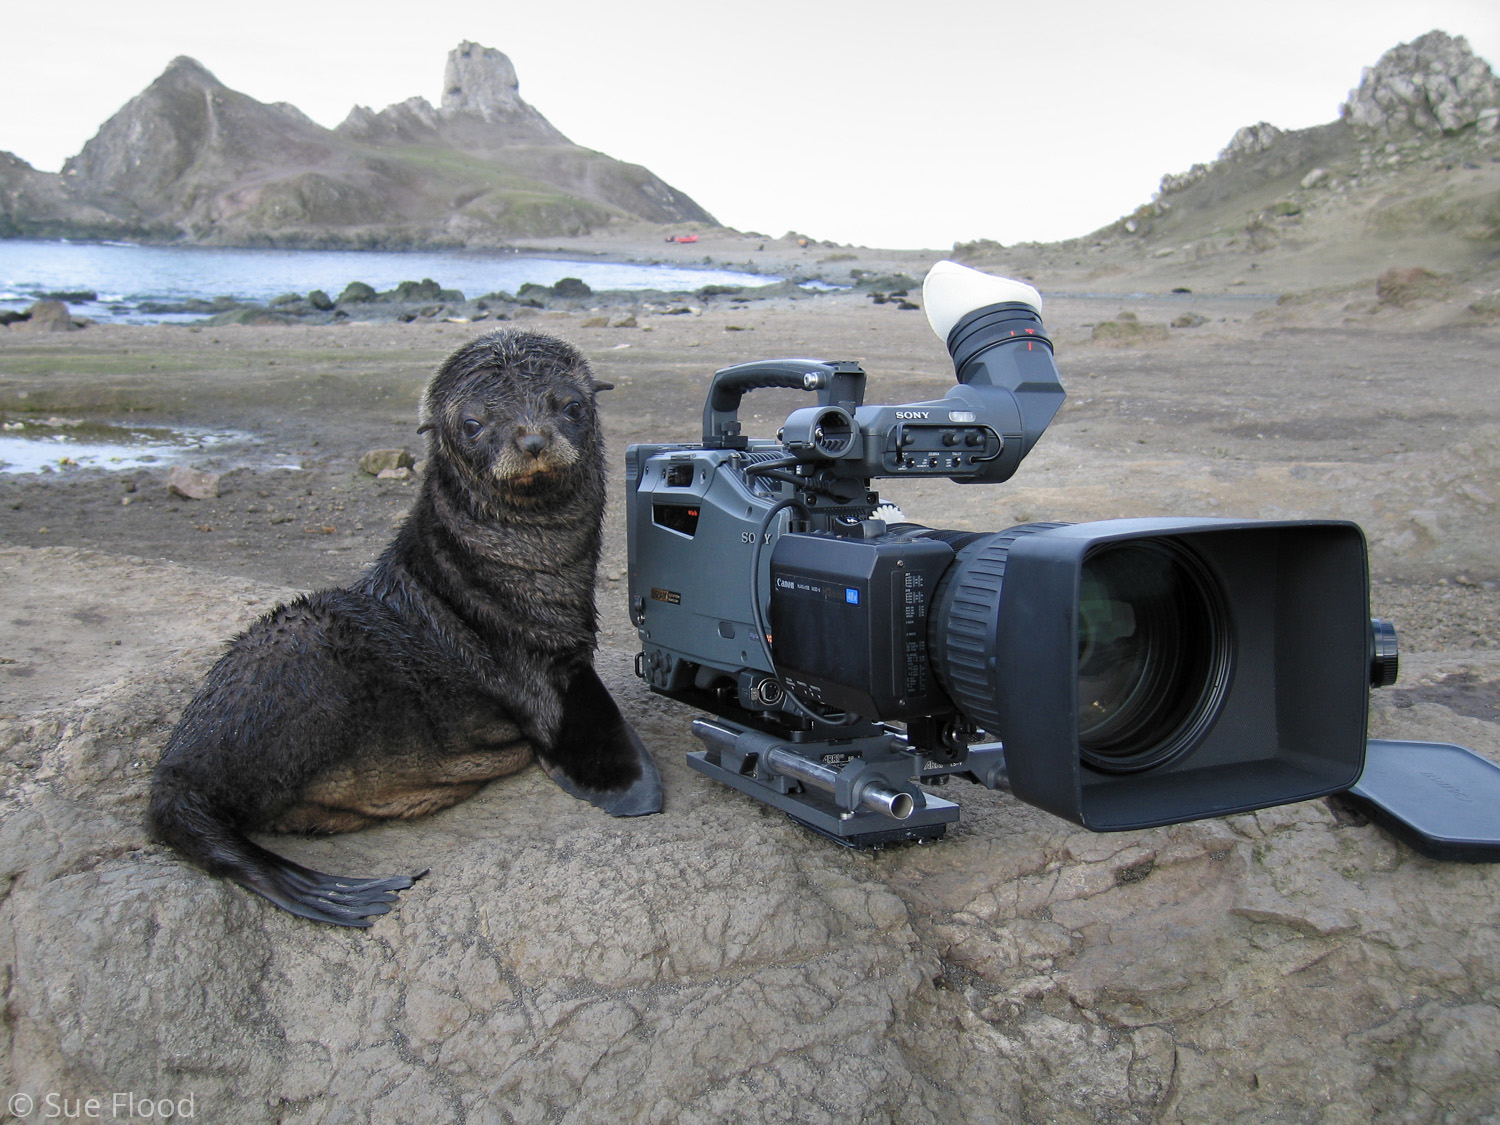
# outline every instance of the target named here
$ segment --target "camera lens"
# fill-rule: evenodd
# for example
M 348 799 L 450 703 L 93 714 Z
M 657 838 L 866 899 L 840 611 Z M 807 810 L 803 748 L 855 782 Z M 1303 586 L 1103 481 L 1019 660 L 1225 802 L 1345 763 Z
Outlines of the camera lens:
M 1106 544 L 1083 558 L 1077 607 L 1076 726 L 1081 763 L 1098 772 L 1121 774 L 1160 768 L 1188 751 L 1214 720 L 1227 690 L 1233 646 L 1228 612 L 1216 581 L 1197 555 L 1175 539 L 1146 537 Z M 1033 524 L 985 535 L 904 526 L 901 534 L 942 540 L 954 548 L 957 557 L 938 585 L 929 626 L 931 661 L 942 686 L 959 710 L 982 729 L 1005 739 L 1001 703 L 1009 687 L 998 678 L 996 655 L 1001 644 L 999 607 L 1003 595 L 1026 599 L 1027 590 L 1007 587 L 1006 562 L 1015 540 L 1059 525 Z M 1059 682 L 1055 699 L 1031 701 L 1038 706 L 1065 707 L 1067 685 Z
M 1107 546 L 1084 560 L 1078 607 L 1078 733 L 1081 760 L 1092 768 L 1110 773 L 1133 772 L 1162 766 L 1190 747 L 1203 723 L 1211 718 L 1226 681 L 1229 649 L 1227 615 L 1215 593 L 1216 587 L 1195 557 L 1171 541 L 1143 540 Z

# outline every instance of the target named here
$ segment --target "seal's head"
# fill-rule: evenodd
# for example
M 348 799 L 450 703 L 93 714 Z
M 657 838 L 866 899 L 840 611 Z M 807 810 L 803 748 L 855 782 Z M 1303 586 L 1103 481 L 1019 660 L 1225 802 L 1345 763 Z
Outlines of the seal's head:
M 522 330 L 503 330 L 485 334 L 459 348 L 446 360 L 427 387 L 422 406 L 422 429 L 429 432 L 429 460 L 483 508 L 497 501 L 509 507 L 534 508 L 560 503 L 601 482 L 603 475 L 603 440 L 594 395 L 611 385 L 596 381 L 585 358 L 574 347 L 550 335 Z

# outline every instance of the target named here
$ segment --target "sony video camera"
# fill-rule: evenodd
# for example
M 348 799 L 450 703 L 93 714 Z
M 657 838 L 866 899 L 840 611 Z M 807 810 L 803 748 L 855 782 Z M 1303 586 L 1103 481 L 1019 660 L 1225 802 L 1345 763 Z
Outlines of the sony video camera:
M 996 788 L 1094 830 L 1123 830 L 1227 814 L 1348 791 L 1374 815 L 1431 854 L 1494 859 L 1496 801 L 1477 813 L 1449 790 L 1500 785 L 1500 769 L 1461 747 L 1367 741 L 1368 691 L 1397 677 L 1395 629 L 1371 616 L 1364 534 L 1352 522 L 1150 518 L 1072 524 L 1034 523 L 982 534 L 909 524 L 870 487 L 875 478 L 945 477 L 959 484 L 1009 480 L 1065 400 L 1033 288 L 942 261 L 924 281 L 925 312 L 953 359 L 958 382 L 939 400 L 867 406 L 864 372 L 856 363 L 782 359 L 729 366 L 713 376 L 698 444 L 633 444 L 626 455 L 630 614 L 643 646 L 635 669 L 652 689 L 712 714 L 692 724 L 705 749 L 688 755 L 694 769 L 782 810 L 810 828 L 852 847 L 941 836 L 959 808 L 928 791 L 955 776 Z M 737 414 L 744 393 L 786 387 L 816 394 L 816 404 L 792 411 L 774 441 L 744 437 Z M 1403 806 L 1420 769 L 1441 771 L 1435 805 Z

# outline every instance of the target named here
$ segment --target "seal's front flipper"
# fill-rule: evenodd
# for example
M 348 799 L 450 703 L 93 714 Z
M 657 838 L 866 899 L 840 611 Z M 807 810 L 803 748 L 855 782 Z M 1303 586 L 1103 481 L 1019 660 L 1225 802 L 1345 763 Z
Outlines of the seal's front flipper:
M 661 811 L 663 798 L 659 773 L 653 758 L 624 717 L 592 667 L 585 667 L 576 674 L 563 699 L 564 719 L 557 739 L 550 751 L 536 755 L 545 772 L 565 791 L 616 816 L 639 816 Z

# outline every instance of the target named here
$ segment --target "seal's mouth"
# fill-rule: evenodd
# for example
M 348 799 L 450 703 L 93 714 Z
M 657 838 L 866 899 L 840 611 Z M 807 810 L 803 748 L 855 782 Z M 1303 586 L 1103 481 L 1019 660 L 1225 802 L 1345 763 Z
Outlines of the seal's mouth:
M 555 471 L 548 469 L 538 469 L 522 474 L 500 477 L 501 483 L 509 487 L 523 489 L 549 482 L 556 477 Z
M 507 471 L 497 465 L 492 477 L 492 485 L 497 493 L 511 503 L 535 504 L 541 502 L 558 491 L 563 484 L 565 475 L 557 465 L 534 465 Z
M 517 464 L 514 460 L 501 461 L 493 467 L 493 477 L 498 483 L 514 485 L 526 485 L 534 482 L 551 480 L 561 475 L 563 466 L 549 459 L 537 460 L 527 459 L 526 463 Z

